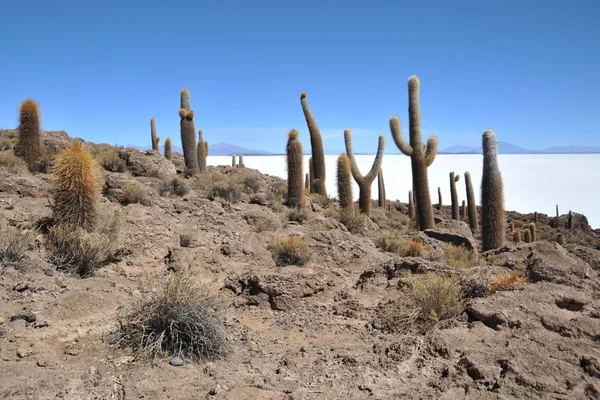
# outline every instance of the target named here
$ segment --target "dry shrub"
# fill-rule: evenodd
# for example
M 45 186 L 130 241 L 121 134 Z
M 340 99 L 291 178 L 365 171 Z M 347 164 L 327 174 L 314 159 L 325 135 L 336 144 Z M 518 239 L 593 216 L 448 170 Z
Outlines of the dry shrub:
M 309 195 L 309 196 L 313 202 L 317 204 L 321 207 L 325 209 L 329 208 L 333 201 L 334 202 L 336 201 L 330 197 L 321 194 L 315 193 L 314 193 Z
M 130 204 L 137 203 L 148 207 L 151 203 L 148 197 L 148 192 L 142 187 L 138 185 L 128 183 L 123 185 L 121 189 L 123 193 L 124 197 L 124 204 Z
M 173 179 L 163 181 L 159 189 L 160 196 L 170 196 L 174 195 L 182 197 L 189 193 L 190 189 L 183 179 L 177 177 L 171 178 Z
M 27 165 L 25 161 L 19 157 L 15 156 L 12 152 L 8 151 L 0 153 L 0 167 L 6 168 L 9 172 L 16 173 L 27 173 L 29 170 Z
M 103 167 L 105 170 L 113 172 L 119 172 L 121 173 L 126 171 L 126 161 L 119 157 L 119 153 L 115 150 L 111 149 L 102 149 L 94 156 L 99 165 Z
M 397 254 L 401 254 L 402 252 L 404 241 L 400 240 L 395 232 L 388 230 L 383 230 L 378 232 L 375 238 L 375 246 L 385 251 Z
M 34 237 L 34 233 L 32 231 L 19 229 L 0 223 L 0 267 L 11 266 L 19 270 L 26 270 L 26 265 L 25 261 L 26 257 L 26 252 Z
M 490 280 L 489 287 L 490 292 L 505 291 L 511 284 L 521 284 L 526 283 L 527 279 L 513 272 L 513 273 L 495 276 Z
M 286 214 L 286 219 L 291 222 L 296 222 L 300 224 L 304 223 L 309 217 L 307 210 L 304 208 L 299 209 L 297 208 L 291 208 L 293 209 L 288 210 Z
M 256 218 L 253 223 L 253 231 L 258 233 L 268 231 L 276 231 L 279 227 L 279 225 L 276 220 L 274 220 L 270 218 L 264 217 L 259 217 L 261 218 Z
M 341 209 L 339 216 L 339 221 L 347 228 L 350 233 L 357 234 L 363 233 L 366 231 L 368 218 L 364 214 L 357 212 L 355 208 L 349 209 Z
M 288 236 L 289 237 L 275 238 L 273 241 L 268 247 L 277 266 L 284 266 L 291 265 L 302 266 L 307 263 L 311 255 L 307 239 L 302 237 Z
M 180 235 L 180 246 L 183 247 L 191 247 L 193 240 L 193 234 L 190 232 L 185 232 L 181 234 Z
M 465 269 L 474 267 L 478 266 L 482 264 L 482 260 L 480 256 L 476 251 L 472 250 L 468 250 L 464 245 L 457 246 L 449 244 L 444 247 L 444 259 L 447 265 L 457 269 Z
M 116 212 L 99 219 L 99 225 L 95 231 L 91 232 L 79 227 L 71 229 L 59 225 L 51 227 L 46 240 L 47 256 L 49 261 L 56 265 L 57 269 L 77 274 L 83 277 L 92 276 L 96 270 L 113 257 L 118 252 L 119 235 L 121 227 L 121 214 Z
M 12 150 L 14 146 L 14 141 L 9 138 L 5 136 L 0 136 L 0 151 L 3 151 Z M 1 129 L 0 132 L 2 131 Z
M 412 240 L 405 244 L 402 249 L 403 256 L 412 257 L 423 257 L 427 252 L 426 245 L 421 241 L 417 239 L 416 240 Z
M 259 176 L 253 175 L 246 175 L 239 179 L 243 187 L 244 193 L 251 194 L 256 193 L 262 188 L 263 184 L 263 180 Z
M 424 277 L 419 279 L 415 279 L 411 284 L 412 294 L 412 298 L 415 308 L 419 310 L 419 318 L 423 321 L 430 321 L 435 322 L 453 317 L 461 313 L 464 308 L 464 294 L 461 288 L 461 282 L 459 277 L 434 274 L 429 274 Z
M 220 198 L 228 201 L 231 203 L 237 203 L 246 189 L 239 178 L 235 178 L 212 170 L 211 172 L 200 174 L 197 180 L 199 188 L 205 192 L 208 199 L 213 200 L 216 198 Z
M 283 206 L 286 200 L 287 196 L 287 185 L 286 181 L 278 181 L 269 187 L 267 194 L 267 199 L 269 203 L 269 207 L 276 212 L 280 212 L 283 210 Z
M 142 359 L 149 359 L 161 356 L 175 356 L 196 361 L 205 359 L 212 360 L 224 357 L 229 351 L 222 319 L 222 306 L 208 285 L 196 283 L 188 273 L 169 277 L 163 288 L 137 303 L 119 317 L 120 328 L 115 341 L 119 347 L 130 347 Z

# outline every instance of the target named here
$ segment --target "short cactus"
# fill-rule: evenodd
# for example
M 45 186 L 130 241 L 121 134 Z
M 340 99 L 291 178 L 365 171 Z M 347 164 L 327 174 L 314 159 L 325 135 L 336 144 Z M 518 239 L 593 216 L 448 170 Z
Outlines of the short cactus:
M 314 192 L 327 197 L 326 186 L 326 171 L 324 149 L 321 135 L 317 124 L 308 103 L 306 92 L 301 92 L 301 105 L 307 124 L 310 135 L 311 147 L 311 152 L 313 160 L 314 174 Z
M 185 172 L 186 175 L 195 175 L 199 170 L 198 161 L 196 151 L 195 128 L 193 119 L 194 117 L 194 112 L 190 107 L 190 103 L 189 99 L 190 95 L 188 88 L 181 89 L 180 98 L 180 106 L 179 115 L 181 119 L 180 124 L 181 138 L 184 156 Z
M 151 123 L 151 137 L 152 149 L 156 151 L 160 152 L 159 145 L 160 138 L 156 135 L 156 130 L 155 119 L 152 117 L 150 121 Z
M 232 160 L 231 165 L 232 167 L 236 167 L 237 165 L 236 159 L 236 155 L 234 154 L 232 154 Z
M 504 204 L 503 185 L 501 173 L 498 164 L 498 145 L 495 133 L 491 129 L 487 129 L 482 136 L 483 152 L 483 171 L 481 185 L 481 231 L 483 246 L 483 251 L 500 248 L 504 245 L 506 219 L 505 218 Z
M 309 173 L 306 173 L 305 176 L 305 191 L 306 193 L 310 193 L 310 182 Z
M 352 184 L 350 160 L 346 154 L 341 154 L 337 160 L 337 187 L 339 203 L 342 209 L 348 209 L 352 207 L 353 203 Z
M 574 227 L 574 223 L 573 214 L 571 210 L 570 209 L 568 216 L 568 220 L 567 225 L 568 229 L 573 229 Z
M 461 217 L 463 220 L 467 218 L 467 204 L 465 200 L 462 200 Z
M 520 243 L 522 240 L 522 235 L 520 231 L 519 230 L 515 230 L 512 232 L 513 236 L 513 242 L 516 243 Z
M 298 137 L 298 132 L 294 129 L 289 132 L 286 150 L 286 154 L 288 178 L 287 206 L 301 208 L 305 205 L 305 198 L 303 182 L 303 170 L 302 159 L 303 155 L 301 142 Z
M 201 173 L 206 172 L 207 168 L 207 142 L 204 141 L 203 136 L 203 131 L 199 129 L 198 133 L 199 137 L 197 145 L 197 152 L 196 150 L 199 172 Z
M 475 203 L 475 197 L 471 177 L 470 172 L 466 171 L 464 174 L 465 177 L 466 193 L 468 205 L 468 209 L 469 225 L 472 232 L 476 232 L 479 226 L 478 217 L 477 207 Z
M 564 235 L 562 233 L 558 233 L 556 237 L 556 242 L 562 246 L 563 246 L 567 243 L 566 242 Z
M 523 238 L 524 242 L 529 243 L 531 243 L 532 239 L 532 237 L 531 232 L 529 228 L 526 228 L 524 231 Z
M 240 155 L 238 159 L 239 160 L 238 165 L 238 167 L 242 168 L 246 167 L 245 166 L 243 155 Z
M 19 113 L 18 140 L 14 147 L 14 154 L 24 160 L 31 172 L 37 170 L 42 154 L 42 150 L 40 134 L 40 112 L 38 104 L 33 99 L 26 99 L 21 103 Z
M 54 188 L 54 200 L 53 213 L 57 224 L 69 229 L 83 228 L 89 231 L 94 228 L 96 220 L 96 208 L 97 200 L 100 194 L 100 169 L 90 152 L 84 148 L 81 142 L 74 141 L 71 145 L 59 154 L 52 168 L 52 184 Z
M 378 177 L 378 203 L 379 207 L 381 207 L 385 208 L 386 198 L 385 185 L 383 175 L 383 171 L 381 168 L 380 170 L 377 177 Z
M 461 175 L 455 175 L 454 171 L 449 174 L 450 181 L 451 197 L 451 203 L 452 219 L 456 220 L 460 219 L 459 209 L 458 196 L 456 187 L 456 183 L 459 179 Z
M 166 159 L 171 160 L 172 160 L 172 143 L 170 138 L 168 138 L 165 140 L 164 147 L 164 155 Z
M 534 212 L 533 221 L 534 223 L 538 223 L 539 221 L 539 215 L 537 211 Z
M 420 230 L 432 229 L 435 225 L 428 183 L 427 169 L 433 162 L 437 153 L 438 141 L 435 136 L 430 137 L 427 142 L 427 146 L 424 145 L 421 138 L 421 123 L 419 97 L 420 83 L 418 77 L 414 75 L 408 79 L 409 107 L 409 121 L 410 143 L 406 142 L 402 134 L 400 119 L 395 115 L 390 118 L 390 128 L 395 142 L 397 146 L 406 156 L 410 156 L 411 160 L 413 183 L 413 188 L 415 192 L 415 202 L 417 206 L 417 215 L 418 226 Z
M 441 189 L 442 188 L 438 187 L 438 210 L 441 210 L 442 208 L 442 196 Z
M 383 134 L 379 136 L 378 149 L 374 162 L 368 174 L 363 176 L 360 171 L 354 155 L 351 132 L 348 128 L 344 132 L 346 153 L 350 161 L 352 174 L 359 187 L 359 206 L 361 213 L 366 214 L 368 217 L 370 215 L 371 201 L 371 190 L 372 182 L 379 173 L 382 164 L 385 145 L 385 138 Z
M 535 223 L 530 223 L 529 226 L 529 230 L 531 234 L 531 241 L 533 242 L 537 241 L 537 232 Z

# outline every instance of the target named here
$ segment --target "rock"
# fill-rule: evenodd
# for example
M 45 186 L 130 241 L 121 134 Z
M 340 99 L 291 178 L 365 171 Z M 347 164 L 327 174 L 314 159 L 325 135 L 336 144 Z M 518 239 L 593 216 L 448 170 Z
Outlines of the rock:
M 14 285 L 13 290 L 17 291 L 18 292 L 23 292 L 28 289 L 29 289 L 29 284 L 30 283 L 21 281 Z
M 19 348 L 16 353 L 19 358 L 25 358 L 31 355 L 33 352 L 31 348 Z
M 464 245 L 468 250 L 477 249 L 478 245 L 474 237 L 473 237 L 467 224 L 463 222 L 453 220 L 451 221 L 443 221 L 434 228 L 425 230 L 424 233 L 431 238 L 458 246 Z
M 157 177 L 175 175 L 176 171 L 175 165 L 170 161 L 165 158 L 159 152 L 152 150 L 142 151 L 132 148 L 127 148 L 119 151 L 119 157 L 125 160 L 129 171 L 135 176 Z
M 252 204 L 256 204 L 264 206 L 268 205 L 269 203 L 267 196 L 267 195 L 268 194 L 260 192 L 262 193 L 256 193 L 250 196 L 250 203 Z
M 35 323 L 35 328 L 39 328 L 48 327 L 49 325 L 50 324 L 46 321 L 39 321 Z
M 34 198 L 40 191 L 49 190 L 51 186 L 46 182 L 41 180 L 35 176 L 31 175 L 26 175 L 14 174 L 3 168 L 0 171 L 0 193 L 15 194 L 21 197 L 30 197 Z
M 48 361 L 44 359 L 39 359 L 36 361 L 36 365 L 39 367 L 47 367 L 48 365 Z
M 172 357 L 169 362 L 171 366 L 183 366 L 184 364 L 184 360 L 179 357 Z
M 31 312 L 23 312 L 25 313 L 21 313 L 11 316 L 11 319 L 10 317 L 11 322 L 14 321 L 22 319 L 29 323 L 34 323 L 37 319 L 37 318 L 35 314 Z
M 107 371 L 106 368 L 102 367 L 99 367 L 97 370 L 98 375 L 102 377 L 105 377 L 107 375 Z
M 5 318 L 1 317 L 0 318 L 0 325 L 2 325 L 6 322 Z
M 48 268 L 44 270 L 44 274 L 51 277 L 55 275 L 55 270 L 52 268 Z

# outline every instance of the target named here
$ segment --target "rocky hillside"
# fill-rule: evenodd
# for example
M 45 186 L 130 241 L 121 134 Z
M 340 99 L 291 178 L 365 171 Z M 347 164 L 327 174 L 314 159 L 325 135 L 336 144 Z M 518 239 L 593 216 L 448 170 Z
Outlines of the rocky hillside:
M 84 278 L 65 270 L 51 256 L 46 244 L 52 212 L 50 173 L 31 174 L 9 162 L 11 132 L 1 134 L 5 152 L 0 154 L 0 253 L 9 245 L 24 244 L 24 257 L 17 262 L 0 262 L 0 399 L 518 399 L 600 399 L 600 240 L 583 215 L 575 214 L 574 229 L 566 229 L 567 216 L 538 216 L 536 243 L 512 243 L 512 234 L 504 248 L 481 254 L 479 236 L 473 236 L 466 222 L 451 220 L 449 207 L 435 208 L 436 228 L 423 233 L 412 229 L 406 204 L 392 201 L 388 210 L 373 205 L 370 219 L 342 219 L 336 201 L 315 196 L 309 198 L 305 212 L 295 212 L 282 205 L 286 182 L 251 169 L 212 165 L 207 173 L 184 180 L 182 156 L 175 154 L 172 162 L 153 151 L 113 148 L 107 145 L 85 144 L 105 170 L 100 208 L 103 213 L 117 212 L 121 225 L 114 254 L 90 277 Z M 119 345 L 123 316 L 139 302 L 159 292 L 169 277 L 186 273 L 215 294 L 217 318 L 222 322 L 228 351 L 224 357 L 197 362 L 168 356 L 144 360 L 130 347 Z M 71 139 L 63 132 L 44 132 L 42 140 L 51 155 L 68 145 Z M 533 214 L 507 213 L 508 218 L 517 228 L 533 222 Z

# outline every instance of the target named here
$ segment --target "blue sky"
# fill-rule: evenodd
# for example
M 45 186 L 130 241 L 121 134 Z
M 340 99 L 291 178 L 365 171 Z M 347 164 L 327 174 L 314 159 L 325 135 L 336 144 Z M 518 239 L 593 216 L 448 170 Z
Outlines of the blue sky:
M 288 130 L 297 128 L 306 147 L 310 147 L 306 125 L 300 105 L 300 93 L 305 90 L 328 149 L 343 149 L 343 128 L 353 129 L 356 152 L 375 151 L 379 132 L 386 134 L 387 150 L 396 150 L 387 127 L 390 115 L 399 114 L 407 134 L 407 78 L 414 73 L 420 77 L 423 133 L 438 135 L 441 149 L 457 144 L 479 146 L 482 132 L 491 126 L 501 140 L 532 149 L 571 144 L 600 146 L 600 24 L 596 23 L 600 10 L 599 1 L 422 1 L 418 2 L 388 1 L 199 1 L 193 2 L 32 0 L 27 2 L 7 1 L 2 7 L 0 46 L 0 127 L 11 128 L 16 125 L 18 103 L 28 96 L 41 102 L 43 129 L 64 129 L 72 136 L 96 142 L 150 145 L 150 117 L 155 117 L 162 144 L 167 136 L 179 145 L 179 91 L 188 86 L 197 129 L 202 128 L 209 143 L 223 141 L 245 147 L 283 152 Z

